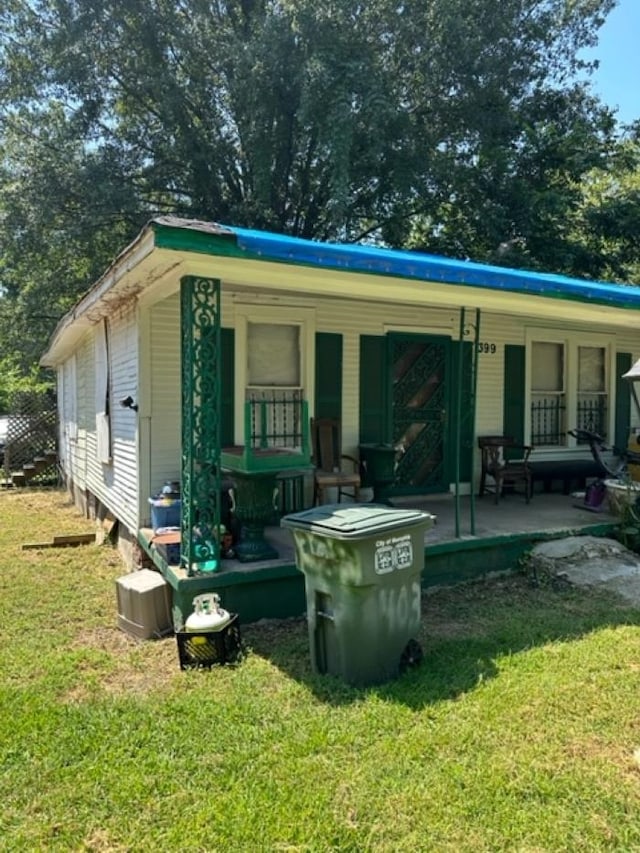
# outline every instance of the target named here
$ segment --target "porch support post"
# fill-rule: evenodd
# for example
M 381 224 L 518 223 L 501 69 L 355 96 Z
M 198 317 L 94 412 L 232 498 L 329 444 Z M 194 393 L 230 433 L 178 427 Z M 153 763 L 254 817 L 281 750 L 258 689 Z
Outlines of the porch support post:
M 479 342 L 481 313 L 479 308 L 476 308 L 474 329 L 475 333 L 473 345 L 472 364 L 472 373 L 470 411 L 471 422 L 470 475 L 470 531 L 471 535 L 475 535 L 475 473 L 474 462 L 475 448 L 477 443 L 476 428 L 477 392 L 478 368 L 480 347 Z
M 469 364 L 470 375 L 465 375 L 465 338 L 470 336 L 470 330 L 467 325 L 465 308 L 461 307 L 460 312 L 458 343 L 458 358 L 457 362 L 458 374 L 456 378 L 456 409 L 457 415 L 455 429 L 455 537 L 460 538 L 460 478 L 463 434 L 469 443 L 470 485 L 470 534 L 475 535 L 475 511 L 474 462 L 477 375 L 479 348 L 480 310 L 475 310 L 475 323 L 471 324 L 474 333 Z M 468 404 L 466 400 L 464 410 L 462 406 L 463 386 L 469 391 Z M 463 418 L 467 427 L 463 432 Z
M 456 378 L 456 410 L 457 414 L 455 426 L 455 454 L 454 458 L 455 472 L 455 535 L 457 539 L 460 535 L 460 461 L 461 449 L 462 391 L 464 356 L 465 307 L 461 307 L 460 311 L 458 345 L 458 359 L 457 364 L 458 370 L 458 374 Z
M 220 356 L 220 280 L 197 277 L 184 277 L 181 281 L 182 433 L 181 485 L 182 495 L 181 544 L 181 563 L 190 576 L 218 570 L 219 565 L 220 485 L 221 362 Z

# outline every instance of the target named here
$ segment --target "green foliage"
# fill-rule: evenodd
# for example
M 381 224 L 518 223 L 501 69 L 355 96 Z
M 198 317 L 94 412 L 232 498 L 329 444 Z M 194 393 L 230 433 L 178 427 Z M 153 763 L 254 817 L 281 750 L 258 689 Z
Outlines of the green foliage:
M 21 413 L 27 404 L 30 412 L 37 411 L 50 407 L 55 385 L 52 377 L 41 371 L 36 366 L 32 366 L 29 372 L 23 373 L 17 363 L 10 358 L 0 359 L 0 413 Z
M 25 371 L 35 362 L 56 321 L 152 215 L 167 212 L 322 239 L 369 240 L 508 264 L 590 275 L 607 217 L 587 216 L 594 233 L 587 246 L 572 214 L 583 198 L 583 176 L 603 166 L 616 125 L 584 86 L 568 83 L 580 69 L 579 50 L 592 44 L 614 0 L 443 0 L 396 2 L 233 0 L 221 4 L 203 0 L 7 0 L 0 17 L 0 343 Z M 631 260 L 615 268 L 631 272 Z M 621 209 L 609 210 L 616 221 Z
M 582 174 L 578 189 L 579 195 L 575 213 L 571 222 L 572 238 L 583 249 L 582 263 L 586 273 L 595 278 L 616 281 L 640 282 L 640 256 L 637 236 L 640 231 L 640 122 L 628 129 L 611 147 L 610 155 Z

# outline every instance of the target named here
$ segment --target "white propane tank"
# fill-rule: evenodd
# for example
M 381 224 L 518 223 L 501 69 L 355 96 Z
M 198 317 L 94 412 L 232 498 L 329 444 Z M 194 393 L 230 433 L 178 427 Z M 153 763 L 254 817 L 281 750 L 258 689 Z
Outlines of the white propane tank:
M 188 632 L 213 632 L 218 631 L 225 627 L 231 619 L 229 612 L 220 607 L 220 597 L 214 593 L 207 593 L 193 597 L 194 612 L 187 618 L 184 629 Z

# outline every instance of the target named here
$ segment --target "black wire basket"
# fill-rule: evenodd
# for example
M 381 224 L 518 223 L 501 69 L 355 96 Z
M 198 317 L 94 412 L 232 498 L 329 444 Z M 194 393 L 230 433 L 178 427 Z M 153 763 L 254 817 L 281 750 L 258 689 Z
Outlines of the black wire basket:
M 176 632 L 180 669 L 207 668 L 218 665 L 236 664 L 242 659 L 242 647 L 238 614 L 233 614 L 230 621 L 221 629 L 217 631 L 185 632 Z

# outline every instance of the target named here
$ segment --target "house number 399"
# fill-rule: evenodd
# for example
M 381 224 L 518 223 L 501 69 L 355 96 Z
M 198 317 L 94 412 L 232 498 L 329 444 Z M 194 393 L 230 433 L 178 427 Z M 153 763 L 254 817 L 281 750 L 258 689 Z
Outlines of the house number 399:
M 485 342 L 479 342 L 477 345 L 477 352 L 485 354 L 495 354 L 497 350 L 497 347 L 495 343 Z

